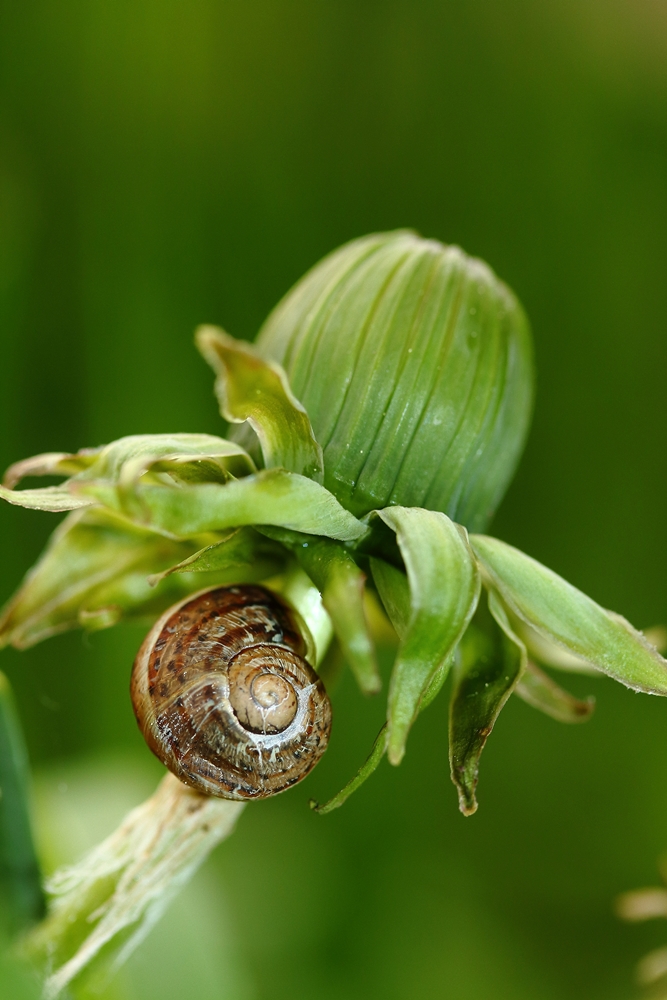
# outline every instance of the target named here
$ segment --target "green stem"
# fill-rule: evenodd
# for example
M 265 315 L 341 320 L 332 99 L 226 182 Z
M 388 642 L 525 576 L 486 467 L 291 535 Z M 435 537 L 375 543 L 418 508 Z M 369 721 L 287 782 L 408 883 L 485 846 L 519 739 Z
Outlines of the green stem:
M 26 749 L 9 682 L 0 671 L 0 886 L 7 909 L 7 917 L 12 932 L 17 932 L 44 916 L 45 908 L 39 865 L 32 836 L 29 806 L 29 771 Z
M 325 803 L 321 804 L 312 799 L 310 801 L 310 808 L 321 815 L 325 815 L 343 805 L 348 798 L 365 782 L 376 769 L 381 761 L 387 749 L 387 724 L 385 723 L 377 736 L 370 754 L 355 776 L 347 783 L 345 787 L 332 798 Z

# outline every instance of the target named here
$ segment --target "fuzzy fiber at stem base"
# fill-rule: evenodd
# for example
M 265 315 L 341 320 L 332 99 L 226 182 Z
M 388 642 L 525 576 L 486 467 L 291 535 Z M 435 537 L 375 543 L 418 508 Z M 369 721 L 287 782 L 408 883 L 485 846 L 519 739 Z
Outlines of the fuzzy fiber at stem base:
M 26 951 L 43 956 L 52 970 L 45 983 L 44 1000 L 54 1000 L 99 954 L 117 948 L 113 961 L 114 968 L 122 964 L 159 918 L 180 887 L 187 882 L 217 844 L 231 833 L 244 803 L 202 796 L 168 773 L 151 797 L 128 815 L 119 828 L 76 865 L 58 872 L 49 881 L 47 889 L 53 898 L 48 917 L 27 939 Z M 75 928 L 81 931 L 73 955 L 67 945 Z

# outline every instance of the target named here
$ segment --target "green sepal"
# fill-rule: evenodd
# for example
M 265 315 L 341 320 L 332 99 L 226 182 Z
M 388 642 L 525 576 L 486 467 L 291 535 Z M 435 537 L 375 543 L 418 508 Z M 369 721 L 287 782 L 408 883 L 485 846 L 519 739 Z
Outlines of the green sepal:
M 230 530 L 223 538 L 200 549 L 180 562 L 159 573 L 149 577 L 149 582 L 153 587 L 172 574 L 228 572 L 234 570 L 252 571 L 255 579 L 259 580 L 279 573 L 283 567 L 285 556 L 284 549 L 249 527 L 244 527 Z
M 27 754 L 9 683 L 4 674 L 0 672 L 0 813 L 0 888 L 2 892 L 2 902 L 6 904 L 12 932 L 19 931 L 44 916 L 45 906 L 41 883 L 40 868 L 32 836 L 29 802 L 29 771 Z
M 3 478 L 3 486 L 11 490 L 24 478 L 50 475 L 67 477 L 75 475 L 83 471 L 94 462 L 99 449 L 91 449 L 78 454 L 60 453 L 44 453 L 16 462 L 7 469 Z
M 399 639 L 403 639 L 407 631 L 411 615 L 410 589 L 406 574 L 392 565 L 381 559 L 370 557 L 370 564 L 372 575 L 388 617 Z M 446 680 L 452 663 L 451 655 L 437 667 L 420 700 L 419 707 L 420 712 L 430 705 L 440 691 Z
M 194 434 L 129 435 L 101 448 L 83 450 L 75 454 L 54 453 L 36 456 L 14 464 L 5 473 L 5 485 L 0 487 L 0 497 L 15 505 L 55 512 L 67 511 L 89 506 L 96 502 L 94 498 L 77 489 L 78 484 L 94 481 L 114 488 L 130 502 L 136 483 L 149 472 L 155 477 L 163 473 L 180 484 L 204 481 L 225 482 L 232 476 L 247 475 L 255 471 L 255 465 L 240 445 L 211 435 Z M 18 491 L 13 488 L 22 478 L 44 475 L 65 475 L 70 477 L 68 481 L 57 486 Z
M 584 674 L 599 677 L 600 673 L 598 669 L 582 658 L 574 655 L 562 646 L 550 640 L 543 634 L 539 633 L 516 615 L 512 615 L 512 625 L 526 647 L 529 656 L 540 663 L 567 672 Z
M 374 581 L 384 609 L 399 639 L 403 641 L 409 628 L 411 613 L 410 588 L 406 573 L 380 558 L 371 557 L 369 563 Z
M 276 529 L 265 529 L 269 536 L 277 539 L 290 549 L 322 595 L 322 601 L 331 619 L 334 631 L 344 656 L 363 692 L 370 695 L 377 693 L 382 687 L 374 647 L 364 609 L 363 597 L 366 577 L 343 546 L 334 541 Z
M 278 577 L 267 581 L 267 586 L 278 593 L 289 604 L 300 620 L 301 632 L 306 642 L 307 651 L 306 656 L 309 663 L 319 671 L 319 667 L 328 651 L 333 637 L 333 627 L 328 613 L 323 604 L 320 592 L 296 561 L 292 560 L 284 572 Z
M 84 496 L 74 496 L 65 485 L 23 490 L 12 490 L 0 485 L 0 497 L 13 505 L 31 509 L 53 512 L 63 512 L 91 506 L 95 501 Z
M 287 377 L 281 366 L 274 362 L 267 362 L 247 343 L 235 339 L 217 327 L 201 326 L 196 333 L 196 345 L 216 374 L 216 392 L 223 417 L 233 423 L 249 423 L 259 439 L 266 468 L 281 467 L 315 480 L 321 484 L 324 476 L 322 450 L 315 438 L 307 412 L 291 391 Z
M 515 688 L 515 694 L 528 704 L 559 722 L 573 724 L 585 722 L 591 717 L 595 706 L 594 696 L 583 700 L 577 698 L 559 686 L 552 678 L 529 661 L 525 672 Z
M 176 486 L 136 483 L 131 494 L 122 493 L 116 488 L 100 482 L 76 482 L 77 491 L 145 526 L 175 538 L 187 538 L 209 531 L 223 531 L 231 527 L 258 524 L 274 525 L 311 534 L 322 534 L 345 541 L 357 539 L 367 531 L 366 526 L 341 506 L 331 493 L 311 479 L 280 469 L 271 469 L 224 484 L 208 483 Z
M 485 576 L 497 590 L 510 611 L 529 625 L 540 635 L 634 690 L 655 694 L 667 695 L 667 661 L 622 617 L 606 610 L 552 571 L 513 547 L 488 536 L 474 535 L 469 539 Z
M 377 736 L 370 754 L 355 776 L 338 793 L 325 803 L 320 804 L 311 798 L 309 805 L 312 809 L 320 815 L 325 815 L 343 805 L 347 800 L 370 776 L 377 768 L 387 750 L 387 724 L 385 724 Z
M 200 577 L 172 576 L 154 588 L 149 585 L 148 575 L 175 565 L 201 547 L 201 543 L 175 541 L 137 527 L 107 511 L 95 508 L 73 513 L 55 530 L 45 551 L 0 616 L 0 646 L 11 644 L 20 649 L 27 648 L 52 635 L 81 625 L 89 630 L 107 627 L 122 618 L 158 614 L 182 595 L 205 585 Z
M 452 692 L 450 704 L 449 749 L 451 776 L 458 792 L 460 811 L 467 816 L 472 815 L 477 809 L 476 791 L 481 753 L 500 713 L 520 678 L 525 666 L 526 658 L 525 647 L 513 632 L 503 608 L 495 594 L 490 592 L 487 611 L 481 606 L 475 621 L 477 627 L 482 622 L 483 628 L 476 627 L 454 667 Z
M 177 433 L 173 434 L 133 435 L 119 439 L 97 450 L 95 460 L 73 479 L 77 481 L 102 480 L 110 484 L 120 484 L 129 487 L 147 472 L 168 471 L 173 478 L 183 482 L 199 481 L 203 478 L 224 482 L 232 475 L 237 476 L 249 474 L 255 470 L 254 464 L 241 446 L 225 439 L 205 434 Z
M 401 640 L 392 674 L 388 702 L 388 757 L 391 764 L 398 765 L 404 755 L 407 736 L 429 688 L 440 670 L 439 686 L 443 681 L 444 666 L 451 657 L 475 610 L 479 596 L 480 578 L 468 544 L 465 530 L 456 525 L 444 514 L 419 508 L 406 508 L 396 506 L 377 512 L 384 522 L 395 531 L 400 551 L 406 568 L 410 599 L 409 619 L 393 622 Z M 390 619 L 404 598 L 404 594 L 387 593 L 386 580 L 397 582 L 396 576 L 385 572 L 376 577 L 374 561 L 374 578 Z

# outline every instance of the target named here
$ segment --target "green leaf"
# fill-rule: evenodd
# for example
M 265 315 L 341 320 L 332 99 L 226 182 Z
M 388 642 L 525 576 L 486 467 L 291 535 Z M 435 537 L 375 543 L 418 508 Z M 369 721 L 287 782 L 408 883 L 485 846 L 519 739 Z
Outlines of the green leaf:
M 343 508 L 327 490 L 308 478 L 274 468 L 223 485 L 208 483 L 175 487 L 137 483 L 130 497 L 103 483 L 76 483 L 76 491 L 126 515 L 139 523 L 177 538 L 186 538 L 209 531 L 222 531 L 232 527 L 257 524 L 277 525 L 310 534 L 320 534 L 346 541 L 356 539 L 366 532 L 366 526 Z
M 301 631 L 306 643 L 307 652 L 306 658 L 319 672 L 319 667 L 328 651 L 333 635 L 333 629 L 330 617 L 323 605 L 320 592 L 295 560 L 280 577 L 269 582 L 270 587 L 281 595 L 301 620 Z
M 600 673 L 598 669 L 580 657 L 570 652 L 561 645 L 557 644 L 514 615 L 512 624 L 517 633 L 525 644 L 528 654 L 540 663 L 564 671 L 598 677 Z
M 255 471 L 254 464 L 241 446 L 228 440 L 210 435 L 180 433 L 176 434 L 134 435 L 121 438 L 98 450 L 95 460 L 71 482 L 103 481 L 129 491 L 148 472 L 166 472 L 178 482 L 209 481 L 225 482 L 232 476 L 246 475 Z
M 95 461 L 95 457 L 99 449 L 94 449 L 74 455 L 65 453 L 44 453 L 15 463 L 8 468 L 3 478 L 3 485 L 9 489 L 13 489 L 23 478 L 47 475 L 60 476 L 71 476 L 83 471 Z
M 0 672 L 0 885 L 3 901 L 8 904 L 13 930 L 17 931 L 44 916 L 44 898 L 42 893 L 40 871 L 32 836 L 29 806 L 29 772 L 27 754 L 9 683 L 4 674 Z
M 398 636 L 402 640 L 407 632 L 411 614 L 410 589 L 406 574 L 380 559 L 371 556 L 370 563 L 373 578 L 388 616 Z M 446 681 L 452 662 L 451 655 L 437 667 L 420 700 L 419 711 L 423 711 L 435 698 Z
M 165 473 L 178 483 L 204 481 L 225 482 L 233 475 L 246 475 L 254 471 L 254 465 L 240 445 L 210 435 L 188 434 L 167 435 L 136 435 L 123 438 L 97 449 L 86 449 L 76 454 L 55 453 L 35 456 L 11 466 L 5 475 L 5 485 L 0 487 L 0 497 L 15 505 L 55 512 L 66 511 L 91 506 L 96 500 L 77 491 L 77 484 L 93 481 L 116 487 L 130 502 L 136 483 L 147 473 Z M 70 475 L 69 481 L 60 485 L 37 489 L 16 491 L 12 488 L 24 477 L 42 475 Z
M 389 507 L 377 513 L 396 533 L 398 544 L 406 567 L 410 593 L 410 614 L 397 655 L 392 676 L 388 701 L 388 758 L 396 766 L 402 759 L 408 734 L 433 679 L 451 657 L 473 614 L 479 597 L 480 580 L 467 540 L 465 530 L 456 525 L 444 514 L 417 508 Z M 390 595 L 385 606 L 391 618 L 395 595 Z M 386 577 L 375 579 L 384 602 L 382 584 Z
M 370 562 L 371 572 L 384 608 L 400 640 L 404 639 L 409 628 L 411 613 L 410 588 L 406 574 L 382 559 L 371 557 Z
M 471 537 L 471 545 L 480 562 L 484 574 L 497 590 L 510 611 L 536 630 L 540 635 L 635 690 L 655 694 L 667 695 L 667 663 L 639 632 L 620 616 L 605 610 L 584 594 L 553 572 L 520 551 L 496 539 L 480 535 Z
M 377 768 L 387 748 L 387 724 L 385 724 L 378 735 L 369 756 L 357 773 L 338 793 L 325 803 L 320 804 L 311 798 L 309 807 L 321 815 L 325 815 L 342 806 L 347 800 L 370 776 Z
M 171 577 L 154 589 L 148 584 L 148 575 L 172 566 L 191 554 L 197 545 L 191 542 L 178 542 L 136 527 L 106 511 L 96 508 L 71 514 L 55 531 L 44 553 L 0 616 L 0 647 L 9 644 L 21 649 L 29 647 L 54 634 L 79 626 L 91 629 L 105 627 L 124 617 L 134 617 L 160 613 L 181 595 L 204 586 L 201 576 Z
M 516 687 L 515 692 L 525 702 L 559 722 L 568 723 L 579 723 L 587 721 L 594 711 L 595 700 L 592 696 L 584 700 L 578 699 L 562 688 L 549 676 L 529 661 L 525 672 Z
M 449 735 L 451 776 L 459 795 L 459 807 L 464 816 L 472 815 L 477 809 L 476 791 L 481 753 L 500 713 L 521 675 L 525 665 L 525 647 L 512 631 L 503 608 L 493 592 L 489 593 L 489 610 L 494 619 L 480 607 L 476 623 L 481 619 L 485 626 L 483 631 L 476 630 L 477 643 L 468 645 L 464 655 L 460 657 L 454 668 L 452 694 L 450 704 L 450 722 Z
M 85 507 L 89 507 L 95 503 L 94 499 L 83 496 L 77 496 L 71 493 L 64 484 L 49 487 L 25 490 L 12 490 L 0 485 L 0 497 L 13 505 L 20 506 L 26 508 L 54 512 L 69 511 Z
M 319 483 L 323 482 L 323 468 L 322 449 L 315 438 L 307 412 L 291 391 L 287 377 L 280 365 L 265 360 L 248 344 L 234 339 L 218 328 L 204 325 L 196 332 L 196 343 L 201 353 L 217 374 L 216 391 L 223 417 L 233 423 L 249 423 L 259 438 L 266 468 L 280 467 L 313 479 Z
M 234 569 L 251 569 L 258 580 L 276 574 L 283 568 L 285 553 L 281 546 L 272 542 L 250 528 L 231 529 L 224 538 L 200 549 L 185 559 L 160 573 L 149 577 L 149 582 L 153 587 L 171 574 L 227 572 Z
M 367 694 L 375 694 L 381 689 L 381 682 L 374 649 L 364 609 L 364 589 L 366 577 L 346 550 L 338 543 L 327 539 L 315 538 L 300 533 L 269 529 L 266 533 L 279 540 L 293 552 L 302 567 L 321 593 L 323 603 L 331 619 L 334 631 L 346 660 L 353 672 L 362 691 Z

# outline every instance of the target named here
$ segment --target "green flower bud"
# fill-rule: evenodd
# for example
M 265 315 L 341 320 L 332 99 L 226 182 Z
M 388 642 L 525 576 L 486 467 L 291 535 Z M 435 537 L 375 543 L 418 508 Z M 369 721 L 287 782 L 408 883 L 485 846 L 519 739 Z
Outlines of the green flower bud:
M 271 313 L 258 335 L 257 348 L 267 358 L 284 366 L 294 393 L 306 409 L 324 454 L 325 486 L 357 517 L 389 505 L 416 506 L 440 511 L 476 532 L 485 528 L 508 486 L 525 442 L 533 398 L 532 347 L 527 319 L 515 296 L 482 261 L 469 257 L 459 249 L 401 231 L 360 238 L 331 253 L 302 278 Z

